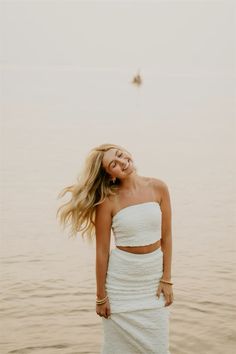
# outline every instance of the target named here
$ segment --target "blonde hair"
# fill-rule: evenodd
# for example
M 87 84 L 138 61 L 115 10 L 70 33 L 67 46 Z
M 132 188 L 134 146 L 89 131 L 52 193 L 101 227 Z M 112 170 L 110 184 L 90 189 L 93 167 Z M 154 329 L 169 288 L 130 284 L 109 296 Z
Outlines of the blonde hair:
M 58 198 L 63 197 L 67 192 L 71 192 L 71 199 L 66 203 L 60 206 L 57 211 L 56 216 L 57 218 L 59 215 L 59 221 L 64 227 L 70 225 L 70 232 L 69 237 L 74 238 L 79 231 L 81 233 L 82 238 L 87 237 L 89 243 L 92 243 L 95 238 L 95 227 L 96 205 L 101 204 L 105 198 L 116 194 L 120 182 L 118 178 L 116 178 L 116 182 L 112 183 L 111 178 L 104 168 L 102 164 L 104 153 L 110 149 L 114 148 L 123 150 L 129 152 L 121 146 L 114 144 L 101 144 L 91 150 L 86 158 L 84 166 L 81 172 L 77 177 L 77 183 L 66 187 L 59 193 Z

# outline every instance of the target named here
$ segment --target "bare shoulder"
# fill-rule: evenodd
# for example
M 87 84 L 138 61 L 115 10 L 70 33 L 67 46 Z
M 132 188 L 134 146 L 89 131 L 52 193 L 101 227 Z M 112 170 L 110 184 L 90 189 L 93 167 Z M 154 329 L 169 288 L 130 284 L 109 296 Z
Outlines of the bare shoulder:
M 111 228 L 112 218 L 111 214 L 112 206 L 110 199 L 106 197 L 103 202 L 97 205 L 96 208 L 95 224 L 96 234 L 96 248 L 97 252 L 101 252 L 104 256 L 105 255 L 109 254 L 110 246 L 110 242 Z
M 164 181 L 160 179 L 153 177 L 149 177 L 150 181 L 154 187 L 158 189 L 158 188 L 162 189 L 160 188 L 168 188 L 167 183 Z
M 170 198 L 169 194 L 169 190 L 168 186 L 166 182 L 160 179 L 153 177 L 151 177 L 150 180 L 150 182 L 154 190 L 155 195 L 160 205 L 165 201 L 165 200 Z
M 112 208 L 113 204 L 112 201 L 109 197 L 105 197 L 105 198 L 102 203 L 98 204 L 96 207 L 96 218 L 109 218 L 109 215 L 111 218 L 112 212 Z

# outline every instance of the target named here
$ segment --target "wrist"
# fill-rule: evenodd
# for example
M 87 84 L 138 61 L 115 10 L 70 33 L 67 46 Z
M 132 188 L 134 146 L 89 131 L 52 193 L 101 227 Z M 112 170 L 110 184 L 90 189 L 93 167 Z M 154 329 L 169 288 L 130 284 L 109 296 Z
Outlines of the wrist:
M 107 295 L 106 291 L 102 291 L 104 292 L 97 292 L 97 294 L 96 295 L 98 299 L 102 299 Z
M 171 281 L 171 276 L 167 276 L 163 275 L 161 278 L 162 280 Z

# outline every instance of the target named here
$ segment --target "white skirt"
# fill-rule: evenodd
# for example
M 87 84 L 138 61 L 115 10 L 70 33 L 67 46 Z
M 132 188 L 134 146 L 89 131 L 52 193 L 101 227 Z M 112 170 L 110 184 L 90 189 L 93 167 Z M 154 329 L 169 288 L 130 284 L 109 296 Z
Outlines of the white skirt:
M 164 294 L 161 292 L 159 299 L 156 294 L 160 279 L 163 274 L 163 253 L 160 247 L 153 252 L 144 254 L 137 254 L 124 251 L 117 248 L 111 250 L 109 258 L 105 287 L 109 298 L 111 313 L 110 318 L 101 317 L 103 326 L 103 330 L 104 336 L 102 345 L 101 354 L 170 354 L 169 347 L 169 319 L 170 311 L 169 306 L 165 307 L 165 301 Z

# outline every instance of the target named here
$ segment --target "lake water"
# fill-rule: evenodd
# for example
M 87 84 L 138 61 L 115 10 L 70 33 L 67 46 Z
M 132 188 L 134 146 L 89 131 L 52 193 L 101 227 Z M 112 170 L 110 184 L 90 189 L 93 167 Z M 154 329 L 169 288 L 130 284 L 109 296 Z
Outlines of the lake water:
M 79 66 L 74 60 L 72 45 L 75 34 L 71 26 L 62 38 L 66 47 L 64 55 L 55 60 L 62 28 L 60 19 L 65 17 L 70 24 L 68 13 L 75 22 L 72 3 L 65 8 L 59 5 L 54 29 L 49 21 L 52 17 L 53 3 L 44 4 L 19 2 L 22 6 L 9 2 L 5 7 L 4 28 L 12 40 L 4 43 L 6 61 L 2 67 L 3 91 L 1 129 L 1 303 L 0 352 L 10 354 L 99 353 L 102 337 L 101 319 L 95 312 L 96 283 L 95 278 L 95 247 L 82 241 L 80 236 L 75 240 L 68 239 L 67 233 L 61 230 L 55 216 L 58 206 L 67 199 L 57 200 L 57 194 L 66 186 L 74 183 L 87 154 L 92 147 L 107 142 L 121 144 L 132 153 L 140 175 L 158 177 L 169 185 L 172 207 L 172 228 L 173 248 L 172 273 L 174 301 L 170 308 L 170 354 L 233 354 L 235 350 L 236 327 L 235 248 L 236 212 L 235 207 L 235 82 L 230 42 L 224 42 L 232 33 L 231 5 L 182 5 L 188 16 L 188 24 L 195 19 L 188 33 L 181 27 L 175 26 L 181 37 L 175 59 L 165 62 L 163 53 L 158 66 L 155 61 L 158 57 L 158 49 L 145 42 L 145 37 L 139 37 L 145 48 L 146 57 L 138 57 L 144 84 L 137 88 L 129 83 L 136 70 L 135 54 L 139 53 L 137 41 L 134 45 L 135 55 L 128 51 L 126 66 L 121 44 L 114 48 L 108 59 L 103 52 L 104 66 L 97 47 L 87 47 L 85 42 L 81 44 L 94 58 L 93 63 L 90 54 L 88 68 L 83 55 Z M 143 13 L 140 3 L 135 9 L 137 16 L 151 16 L 152 8 L 146 6 Z M 170 2 L 167 8 L 161 7 L 166 17 L 174 8 L 177 12 L 177 18 L 187 20 Z M 195 36 L 198 41 L 199 52 L 184 45 Z M 127 25 L 134 8 L 127 4 L 124 20 Z M 45 17 L 46 23 L 39 33 L 36 21 Z M 174 52 L 170 29 L 168 34 L 170 55 Z M 108 7 L 111 16 L 109 24 L 123 12 L 115 13 Z M 154 16 L 151 28 L 146 29 L 147 38 L 155 27 Z M 54 48 L 50 47 L 50 37 L 58 39 Z M 24 19 L 22 27 L 13 26 L 14 19 L 19 22 Z M 22 50 L 18 50 L 18 30 Z M 27 45 L 35 34 L 31 49 Z M 97 14 L 105 16 L 96 6 Z M 212 25 L 214 32 L 205 31 Z M 133 28 L 139 28 L 137 18 Z M 197 26 L 201 17 L 203 27 Z M 49 37 L 43 32 L 49 28 Z M 95 52 L 99 63 L 96 68 Z M 78 16 L 83 17 L 76 6 Z M 96 21 L 95 10 L 91 14 Z M 217 27 L 218 20 L 223 26 Z M 69 33 L 72 37 L 68 45 Z M 111 249 L 115 245 L 112 238 Z M 159 35 L 157 42 L 162 43 Z

